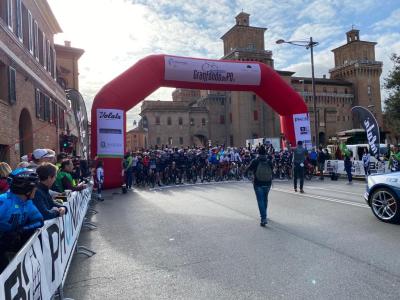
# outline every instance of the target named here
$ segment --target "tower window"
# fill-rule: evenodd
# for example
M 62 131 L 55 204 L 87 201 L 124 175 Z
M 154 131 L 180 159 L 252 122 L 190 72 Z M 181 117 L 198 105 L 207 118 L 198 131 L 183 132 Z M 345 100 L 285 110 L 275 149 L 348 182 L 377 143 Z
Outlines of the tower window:
M 155 124 L 158 125 L 160 125 L 160 117 L 158 116 L 156 116 Z
M 253 117 L 254 121 L 258 121 L 258 112 L 259 111 L 255 110 L 253 112 Z
M 183 120 L 182 117 L 179 117 L 178 122 L 179 125 L 182 125 L 183 124 Z
M 202 126 L 205 126 L 206 124 L 206 119 L 204 118 L 202 118 Z
M 167 125 L 171 125 L 172 124 L 171 117 L 168 117 L 167 120 Z

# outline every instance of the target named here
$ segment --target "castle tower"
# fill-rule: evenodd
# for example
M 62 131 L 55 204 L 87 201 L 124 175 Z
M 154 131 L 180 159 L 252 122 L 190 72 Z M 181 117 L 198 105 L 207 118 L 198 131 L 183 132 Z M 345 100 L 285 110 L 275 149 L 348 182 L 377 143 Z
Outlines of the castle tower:
M 358 105 L 369 108 L 375 115 L 380 125 L 382 125 L 382 114 L 380 88 L 380 76 L 382 72 L 382 62 L 375 60 L 375 48 L 376 42 L 360 41 L 359 30 L 353 29 L 346 33 L 347 39 L 347 43 L 337 48 L 332 50 L 334 54 L 335 67 L 329 71 L 332 79 L 342 79 L 353 83 L 354 91 L 354 106 Z M 356 127 L 360 124 L 354 124 Z
M 227 144 L 237 146 L 245 146 L 246 139 L 266 137 L 278 137 L 280 132 L 279 121 L 279 116 L 254 93 L 246 92 L 228 92 L 226 102 L 227 138 L 229 136 Z M 236 21 L 235 25 L 231 28 L 221 37 L 224 45 L 224 55 L 222 59 L 230 60 L 249 61 L 261 62 L 273 67 L 272 51 L 265 50 L 264 34 L 267 28 L 250 26 L 250 15 L 242 11 L 235 17 Z

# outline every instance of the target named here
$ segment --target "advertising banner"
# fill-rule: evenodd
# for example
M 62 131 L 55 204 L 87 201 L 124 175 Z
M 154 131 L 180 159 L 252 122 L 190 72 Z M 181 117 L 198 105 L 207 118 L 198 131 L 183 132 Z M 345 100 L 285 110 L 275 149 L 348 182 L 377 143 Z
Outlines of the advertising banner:
M 374 157 L 378 157 L 379 155 L 380 139 L 379 126 L 374 116 L 367 108 L 360 106 L 356 106 L 352 108 L 352 112 L 357 115 L 360 121 L 363 128 L 365 129 L 369 146 L 370 152 Z
M 259 86 L 261 78 L 261 71 L 258 64 L 250 63 L 235 63 L 219 61 L 203 60 L 170 56 L 165 56 L 165 80 L 190 82 L 235 85 L 250 85 Z
M 294 114 L 293 117 L 295 134 L 296 142 L 301 141 L 303 142 L 303 146 L 308 149 L 311 149 L 312 147 L 311 133 L 310 118 L 308 113 L 304 113 L 300 114 Z M 297 145 L 293 145 L 291 146 L 295 146 Z
M 250 143 L 251 148 L 253 149 L 259 146 L 259 145 L 263 145 L 267 146 L 272 145 L 272 146 L 275 150 L 276 151 L 280 151 L 281 149 L 280 139 L 278 138 L 271 138 L 265 137 L 267 138 L 248 139 L 246 141 L 246 148 Z
M 97 109 L 97 155 L 100 157 L 122 157 L 124 154 L 124 111 L 115 109 Z
M 0 275 L 0 299 L 4 300 L 23 299 L 50 299 L 64 280 L 76 246 L 82 224 L 85 217 L 91 195 L 91 187 L 81 192 L 74 192 L 65 204 L 68 209 L 68 213 L 62 217 L 46 221 L 44 227 L 37 231 Z
M 343 175 L 347 174 L 344 168 L 344 160 L 327 160 L 325 163 L 325 167 L 324 172 L 331 173 L 335 173 Z M 378 174 L 389 173 L 390 171 L 388 166 L 388 162 L 374 161 L 376 162 L 370 162 L 370 174 Z M 365 176 L 365 170 L 364 172 L 363 162 L 359 160 L 352 160 L 352 167 L 351 171 L 353 176 Z

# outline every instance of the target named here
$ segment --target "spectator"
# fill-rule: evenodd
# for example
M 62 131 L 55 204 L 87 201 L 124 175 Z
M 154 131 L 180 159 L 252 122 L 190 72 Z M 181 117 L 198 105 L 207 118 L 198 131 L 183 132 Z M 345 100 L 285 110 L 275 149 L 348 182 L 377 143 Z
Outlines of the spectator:
M 317 157 L 318 163 L 318 168 L 320 175 L 319 179 L 322 180 L 324 180 L 324 176 L 323 174 L 325 162 L 327 158 L 325 152 L 323 150 L 322 146 L 320 146 L 318 152 L 318 159 Z
M 49 163 L 43 163 L 38 167 L 36 171 L 39 177 L 40 181 L 37 188 L 33 202 L 40 212 L 45 220 L 47 220 L 62 216 L 67 212 L 67 208 L 54 202 L 52 197 L 49 192 L 50 189 L 53 185 L 56 179 L 57 172 L 57 168 L 53 164 Z
M 48 162 L 53 163 L 55 158 L 55 153 L 53 150 L 49 149 L 37 149 L 33 151 L 32 158 L 33 161 L 30 163 L 29 168 L 35 170 L 40 164 L 44 162 Z
M 304 168 L 305 164 L 304 164 L 306 156 L 307 156 L 307 150 L 303 147 L 303 143 L 302 141 L 298 141 L 296 149 L 294 151 L 293 155 L 294 173 L 294 177 L 293 175 L 294 181 L 294 189 L 296 193 L 297 191 L 297 180 L 299 177 L 300 183 L 300 193 L 304 193 L 303 187 L 304 183 Z
M 315 168 L 313 169 L 315 169 L 317 165 L 317 161 L 318 155 L 316 151 L 315 152 L 315 148 L 312 148 L 312 151 L 311 151 L 309 156 L 311 165 Z
M 61 168 L 58 173 L 56 178 L 55 185 L 56 186 L 58 191 L 60 192 L 64 192 L 65 190 L 80 191 L 86 188 L 86 184 L 81 184 L 77 185 L 73 178 L 71 174 L 73 170 L 74 167 L 72 161 L 69 159 L 67 159 L 62 162 L 61 167 Z
M 104 172 L 103 163 L 102 161 L 98 161 L 98 163 L 96 171 L 97 193 L 99 202 L 100 201 L 104 201 L 101 194 L 102 190 L 102 187 L 104 183 Z
M 352 163 L 351 158 L 352 154 L 351 151 L 347 151 L 343 154 L 345 155 L 344 160 L 344 167 L 348 177 L 348 183 L 346 184 L 352 184 Z
M 253 160 L 252 160 L 249 166 L 246 170 L 246 174 L 248 171 L 252 171 L 254 175 L 254 179 L 253 183 L 256 196 L 261 219 L 260 226 L 264 227 L 268 223 L 267 218 L 268 195 L 271 187 L 272 181 L 272 170 L 273 166 L 271 161 L 267 157 L 265 148 L 263 145 L 259 147 L 258 151 L 259 157 Z
M 10 189 L 7 193 L 0 195 L 0 273 L 7 265 L 9 261 L 7 253 L 17 253 L 36 229 L 42 227 L 44 223 L 42 216 L 31 200 L 35 195 L 36 185 L 38 182 L 38 176 L 33 170 L 23 168 L 14 170 L 10 175 Z
M 371 157 L 367 148 L 364 148 L 364 152 L 362 158 L 363 165 L 365 173 L 365 177 L 367 181 L 369 174 L 370 176 L 370 159 Z
M 0 194 L 2 194 L 8 191 L 9 189 L 9 185 L 7 179 L 11 173 L 12 171 L 11 167 L 6 163 L 5 162 L 1 162 L 0 165 Z

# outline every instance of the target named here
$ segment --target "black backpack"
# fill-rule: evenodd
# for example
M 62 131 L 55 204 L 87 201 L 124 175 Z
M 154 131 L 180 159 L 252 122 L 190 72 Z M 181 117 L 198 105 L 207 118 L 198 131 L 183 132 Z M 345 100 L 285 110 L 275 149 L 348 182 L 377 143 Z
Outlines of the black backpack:
M 258 160 L 257 169 L 256 167 L 255 178 L 258 180 L 256 181 L 264 182 L 268 182 L 272 181 L 272 169 L 268 161 L 266 160 Z

